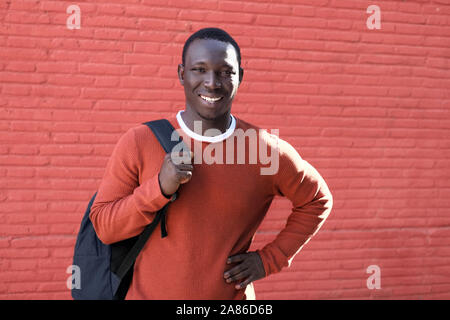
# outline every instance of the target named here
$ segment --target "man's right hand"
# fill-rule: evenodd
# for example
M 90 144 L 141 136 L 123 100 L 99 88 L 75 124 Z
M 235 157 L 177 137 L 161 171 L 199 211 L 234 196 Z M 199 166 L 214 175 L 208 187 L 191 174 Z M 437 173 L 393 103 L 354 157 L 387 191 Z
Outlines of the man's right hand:
M 172 156 L 172 153 L 167 153 L 165 157 L 161 168 L 159 174 L 159 182 L 162 193 L 167 197 L 171 197 L 178 189 L 180 185 L 188 182 L 192 176 L 193 166 L 192 164 L 193 154 L 194 153 L 190 152 L 190 156 L 186 156 L 182 157 L 182 153 L 176 154 Z M 173 159 L 176 159 L 175 164 Z

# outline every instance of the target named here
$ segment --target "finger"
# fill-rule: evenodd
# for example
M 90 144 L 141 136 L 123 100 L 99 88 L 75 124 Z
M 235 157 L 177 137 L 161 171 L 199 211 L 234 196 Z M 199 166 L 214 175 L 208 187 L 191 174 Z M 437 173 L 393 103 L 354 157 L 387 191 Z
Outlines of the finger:
M 248 269 L 246 265 L 242 264 L 240 264 L 236 266 L 229 270 L 224 273 L 224 278 L 226 279 L 236 275 Z
M 247 255 L 248 254 L 237 254 L 239 255 L 230 256 L 227 260 L 227 264 L 230 264 L 243 261 L 246 259 Z
M 181 171 L 193 171 L 194 168 L 193 165 L 187 164 L 178 164 L 180 165 L 176 165 L 176 168 Z
M 189 182 L 192 177 L 192 172 L 190 171 L 177 171 L 177 175 L 179 183 L 183 184 Z
M 236 286 L 235 284 L 235 289 L 239 290 L 244 288 L 248 285 L 253 281 L 253 277 L 251 274 L 247 279 L 242 282 L 237 284 Z
M 239 281 L 243 279 L 248 278 L 251 274 L 250 270 L 248 269 L 243 270 L 243 271 L 238 273 L 233 276 L 230 277 L 226 279 L 226 282 L 229 283 L 236 281 Z

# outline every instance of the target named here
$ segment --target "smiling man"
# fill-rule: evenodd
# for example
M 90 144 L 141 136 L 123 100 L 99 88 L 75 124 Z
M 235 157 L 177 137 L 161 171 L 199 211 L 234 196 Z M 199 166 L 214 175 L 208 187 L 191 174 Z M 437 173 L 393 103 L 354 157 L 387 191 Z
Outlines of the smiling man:
M 178 67 L 178 76 L 185 93 L 185 108 L 168 119 L 194 152 L 186 160 L 175 162 L 172 154 L 165 154 L 157 140 L 144 124 L 128 130 L 119 140 L 109 160 L 94 203 L 91 208 L 90 217 L 99 238 L 105 243 L 113 243 L 138 235 L 153 219 L 157 211 L 167 204 L 176 192 L 178 198 L 168 208 L 166 221 L 168 236 L 163 238 L 155 231 L 135 262 L 133 279 L 125 299 L 254 299 L 252 282 L 280 271 L 289 265 L 294 257 L 319 229 L 331 211 L 332 196 L 323 178 L 289 143 L 231 114 L 231 108 L 244 74 L 241 64 L 240 48 L 229 34 L 218 28 L 205 28 L 191 35 L 184 45 L 181 63 Z M 292 203 L 292 210 L 284 227 L 273 241 L 255 252 L 248 251 L 257 228 L 263 220 L 275 195 L 287 197 Z M 274 172 L 265 175 L 261 169 L 268 163 L 244 161 L 194 161 L 209 155 L 217 158 L 232 156 L 228 158 L 233 160 L 238 151 L 244 151 L 245 160 L 251 159 L 255 149 L 259 151 L 269 148 L 279 163 Z M 251 132 L 257 135 L 257 140 L 247 139 Z M 245 143 L 231 144 L 236 139 Z
M 193 124 L 195 120 L 201 121 L 204 126 L 204 130 L 211 128 L 216 128 L 224 132 L 229 127 L 231 120 L 230 115 L 232 102 L 237 92 L 238 88 L 243 76 L 243 70 L 240 65 L 241 58 L 237 48 L 228 42 L 218 40 L 195 38 L 191 37 L 186 43 L 183 52 L 183 63 L 179 65 L 178 70 L 179 79 L 184 88 L 186 100 L 186 112 L 183 112 L 182 117 L 187 126 L 193 128 Z

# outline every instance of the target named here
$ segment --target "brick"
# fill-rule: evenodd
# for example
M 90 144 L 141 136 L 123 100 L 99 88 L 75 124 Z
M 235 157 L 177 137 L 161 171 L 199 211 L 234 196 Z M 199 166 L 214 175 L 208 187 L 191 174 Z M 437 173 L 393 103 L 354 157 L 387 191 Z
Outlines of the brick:
M 79 224 L 69 224 L 71 225 L 65 224 L 52 224 L 49 228 L 49 233 L 52 234 L 58 234 L 75 235 L 78 233 L 79 229 Z
M 10 238 L 0 238 L 0 248 L 6 248 L 10 246 Z
M 79 96 L 81 91 L 80 88 L 74 87 L 69 87 L 65 86 L 65 87 L 60 86 L 48 85 L 43 85 L 39 86 L 33 86 L 32 89 L 32 95 L 38 96 L 41 97 L 47 96 L 66 97 L 75 97 Z
M 69 61 L 61 62 L 54 61 L 50 62 L 39 62 L 35 64 L 36 66 L 36 71 L 40 72 L 51 73 L 59 73 L 61 72 L 72 73 L 77 71 L 77 63 Z
M 27 282 L 23 282 L 25 283 L 13 283 L 8 285 L 8 292 L 11 293 L 15 293 L 32 292 L 36 292 L 39 287 L 39 284 L 35 282 L 33 283 Z
M 21 248 L 23 249 L 0 249 L 0 256 L 3 258 L 44 258 L 48 257 L 49 253 L 48 249 L 37 248 L 29 249 L 25 249 Z
M 35 260 L 31 260 L 26 258 L 24 259 L 16 259 L 18 258 L 11 260 L 10 270 L 15 271 L 34 270 L 38 269 L 37 268 L 37 261 Z
M 170 8 L 166 7 L 164 8 L 148 6 L 142 7 L 144 6 L 127 6 L 125 13 L 127 16 L 138 17 L 152 17 L 164 19 L 176 19 L 180 11 L 174 8 Z
M 97 11 L 99 14 L 114 15 L 122 15 L 125 13 L 126 7 L 122 4 L 114 4 L 108 3 L 110 4 L 103 3 L 97 5 Z
M 39 84 L 45 82 L 46 78 L 46 76 L 45 75 L 35 74 L 24 73 L 14 72 L 2 72 L 0 79 L 3 82 L 13 82 L 24 83 Z
M 65 282 L 64 282 L 58 281 L 60 282 L 53 282 L 41 283 L 39 286 L 38 291 L 47 293 L 50 292 L 54 291 L 59 292 L 66 290 L 67 290 L 67 287 Z
M 191 0 L 188 2 L 181 0 L 170 0 L 169 2 L 171 6 L 178 8 L 185 8 L 190 9 L 193 7 L 197 8 L 213 10 L 217 8 L 218 8 L 218 2 L 220 1 L 208 1 L 206 4 L 204 1 L 198 0 Z M 144 3 L 149 4 L 153 4 L 153 0 L 144 0 Z M 156 0 L 162 4 L 162 2 L 165 6 L 167 2 L 163 2 L 162 0 Z
M 40 154 L 45 155 L 53 155 L 74 154 L 78 154 L 80 155 L 85 154 L 89 154 L 93 151 L 91 146 L 87 146 L 79 147 L 81 146 L 61 145 L 42 145 L 40 148 Z
M 48 226 L 42 225 L 9 225 L 7 226 L 0 226 L 0 229 L 2 234 L 7 236 L 28 235 L 32 234 L 33 235 L 37 235 L 48 234 L 49 230 Z M 30 224 L 30 220 L 27 222 Z
M 10 95 L 17 96 L 17 95 L 22 96 L 29 96 L 31 91 L 31 86 L 27 84 L 26 85 L 16 84 L 8 84 L 4 83 L 2 87 L 2 94 L 6 95 Z
M 71 86 L 90 86 L 94 84 L 95 80 L 95 78 L 93 77 L 81 75 L 69 75 L 71 76 L 65 75 L 49 75 L 47 79 L 47 83 L 50 84 L 54 85 Z

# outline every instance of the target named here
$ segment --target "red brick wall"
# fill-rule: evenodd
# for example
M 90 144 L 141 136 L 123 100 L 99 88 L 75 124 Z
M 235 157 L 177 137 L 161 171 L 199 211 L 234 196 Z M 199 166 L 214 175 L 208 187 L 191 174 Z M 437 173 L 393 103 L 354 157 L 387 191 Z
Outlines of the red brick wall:
M 315 166 L 327 181 L 335 199 L 333 212 L 319 233 L 299 253 L 289 269 L 255 283 L 258 299 L 425 299 L 450 298 L 450 169 L 450 90 L 450 2 L 446 0 L 427 1 L 301 0 L 265 1 L 153 0 L 48 1 L 0 0 L 0 299 L 70 299 L 66 269 L 72 262 L 73 247 L 81 218 L 88 201 L 99 185 L 106 163 L 117 140 L 128 128 L 156 116 L 165 117 L 183 108 L 184 94 L 175 74 L 183 43 L 191 33 L 203 27 L 218 26 L 230 32 L 241 46 L 245 76 L 233 108 L 233 114 L 268 129 L 279 129 L 281 137 L 292 143 L 303 157 Z M 254 249 L 274 238 L 290 211 L 289 201 L 277 199 L 255 238 Z M 81 29 L 68 30 L 66 7 L 75 3 L 81 8 Z M 380 266 L 381 289 L 368 289 L 366 269 L 372 265 Z M 372 4 L 381 8 L 381 29 L 369 29 L 365 23 L 371 14 L 365 11 Z

